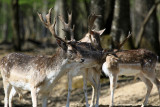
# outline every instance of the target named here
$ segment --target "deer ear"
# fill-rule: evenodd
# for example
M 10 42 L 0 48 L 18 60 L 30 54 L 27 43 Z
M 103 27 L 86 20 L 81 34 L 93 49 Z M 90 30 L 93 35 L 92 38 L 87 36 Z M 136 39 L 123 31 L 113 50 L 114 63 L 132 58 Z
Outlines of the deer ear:
M 59 46 L 64 50 L 66 51 L 67 50 L 67 46 L 65 42 L 57 38 L 56 40 L 58 45 Z
M 96 32 L 100 35 L 104 34 L 102 33 L 107 29 L 104 29 Z
M 106 29 L 102 29 L 104 30 L 94 31 L 96 30 L 92 30 L 91 29 L 90 34 L 94 34 L 95 33 L 99 35 L 100 37 Z

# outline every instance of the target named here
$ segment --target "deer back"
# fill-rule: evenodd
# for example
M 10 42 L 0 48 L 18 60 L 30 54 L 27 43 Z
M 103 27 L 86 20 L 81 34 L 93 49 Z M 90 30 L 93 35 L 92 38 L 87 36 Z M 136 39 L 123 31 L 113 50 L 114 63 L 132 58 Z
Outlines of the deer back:
M 0 63 L 2 76 L 4 79 L 8 79 L 8 81 L 13 82 L 20 82 L 15 85 L 20 84 L 21 81 L 21 86 L 18 86 L 19 87 L 23 87 L 25 83 L 26 84 L 30 84 L 35 87 L 40 85 L 41 84 L 48 78 L 48 79 L 52 78 L 53 81 L 56 80 L 62 76 L 72 65 L 72 64 L 76 63 L 76 60 L 81 58 L 76 51 L 72 49 L 72 50 L 68 48 L 67 51 L 62 50 L 64 49 L 59 49 L 59 51 L 54 55 L 52 57 L 43 55 L 37 56 L 31 56 L 23 54 L 17 53 L 12 53 L 2 58 L 1 62 Z M 76 55 L 71 55 L 71 54 L 75 54 Z M 79 63 L 78 61 L 77 63 Z
M 126 65 L 129 64 L 127 65 L 132 64 L 139 64 L 141 68 L 144 68 L 149 67 L 154 68 L 156 64 L 157 60 L 157 58 L 156 54 L 155 54 L 152 52 L 148 50 L 144 49 L 139 49 L 135 50 L 125 50 L 119 51 L 114 54 L 111 54 L 106 57 L 106 61 L 110 66 L 110 68 L 113 68 L 118 67 L 116 68 L 120 67 L 118 65 L 122 64 Z

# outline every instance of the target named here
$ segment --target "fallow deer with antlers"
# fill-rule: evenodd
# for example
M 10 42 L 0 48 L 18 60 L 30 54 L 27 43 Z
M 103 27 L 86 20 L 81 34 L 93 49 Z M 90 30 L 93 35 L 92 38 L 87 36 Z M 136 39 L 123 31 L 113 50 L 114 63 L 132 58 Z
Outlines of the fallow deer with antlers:
M 114 91 L 116 87 L 117 81 L 119 75 L 128 75 L 133 76 L 135 75 L 139 77 L 145 84 L 147 88 L 147 91 L 145 99 L 142 105 L 142 107 L 146 105 L 148 101 L 148 98 L 150 94 L 151 90 L 153 86 L 152 82 L 153 83 L 155 84 L 158 90 L 159 96 L 159 100 L 160 98 L 160 83 L 156 76 L 155 69 L 156 64 L 157 60 L 157 55 L 152 52 L 145 49 L 129 50 L 120 50 L 124 44 L 131 36 L 130 32 L 129 34 L 125 39 L 123 42 L 118 45 L 118 49 L 115 49 L 111 51 L 103 50 L 104 51 L 103 56 L 106 54 L 106 60 L 103 64 L 102 69 L 106 76 L 109 76 L 110 80 L 110 84 L 111 96 L 110 106 L 113 106 L 114 104 Z M 100 44 L 99 37 L 100 36 L 96 36 L 96 37 L 92 35 L 92 37 L 97 41 L 92 43 L 95 43 Z M 99 46 L 101 45 L 96 45 Z
M 37 100 L 38 94 L 42 94 L 42 106 L 45 107 L 47 106 L 47 99 L 49 95 L 59 78 L 65 74 L 73 64 L 79 63 L 84 61 L 84 60 L 77 50 L 75 45 L 70 42 L 68 42 L 57 36 L 55 32 L 55 26 L 56 22 L 54 22 L 54 24 L 44 22 L 42 18 L 41 19 L 52 34 L 56 39 L 57 43 L 60 47 L 56 54 L 51 57 L 47 56 L 39 56 L 41 55 L 36 56 L 32 56 L 19 53 L 12 53 L 2 58 L 0 62 L 0 67 L 3 80 L 4 92 L 5 92 L 4 105 L 6 107 L 12 107 L 12 100 L 13 96 L 17 93 L 21 94 L 21 90 L 26 90 L 31 92 L 32 101 L 32 105 L 33 107 L 37 107 Z M 48 17 L 50 17 L 50 13 L 45 17 L 47 18 L 47 22 L 50 22 Z M 39 15 L 41 17 L 42 17 L 40 13 Z M 51 9 L 48 11 L 51 12 Z
M 99 100 L 100 82 L 101 65 L 100 63 L 96 63 L 94 67 L 92 66 L 93 67 L 88 66 L 87 68 L 83 66 L 82 65 L 81 69 L 75 71 L 71 68 L 69 73 L 68 71 L 68 90 L 67 105 L 65 106 L 69 107 L 69 103 L 70 95 L 72 88 L 72 78 L 79 75 L 83 75 L 83 88 L 85 96 L 86 104 L 87 107 L 89 106 L 88 102 L 87 93 L 87 80 L 91 83 L 93 91 L 92 92 L 92 98 L 90 106 L 91 107 L 95 105 L 96 107 L 99 105 Z M 94 51 L 95 53 L 97 50 L 97 54 L 93 56 L 95 57 L 93 58 L 99 57 L 97 56 L 99 53 L 100 57 L 98 60 L 101 60 L 102 52 L 102 48 L 100 44 L 100 36 L 105 30 L 105 29 L 98 31 L 93 30 L 95 18 L 96 19 L 100 15 L 91 14 L 88 19 L 88 32 L 81 40 L 77 41 L 80 42 L 79 45 L 83 45 L 85 44 L 85 49 L 92 52 Z M 60 15 L 59 17 L 64 26 L 64 28 L 63 30 L 70 33 L 71 35 L 71 41 L 74 41 L 74 28 L 75 27 L 71 28 L 72 15 L 68 15 L 68 25 Z M 88 43 L 90 44 L 87 48 L 85 43 Z M 89 56 L 94 53 L 91 53 L 87 55 Z M 95 104 L 95 98 L 96 99 L 96 106 Z M 93 49 L 90 48 L 92 47 Z
M 69 102 L 70 94 L 72 87 L 72 78 L 75 76 L 79 75 L 83 75 L 84 83 L 83 90 L 84 88 L 85 97 L 86 101 L 86 105 L 87 107 L 89 106 L 88 102 L 87 93 L 87 80 L 89 80 L 93 86 L 95 91 L 92 92 L 94 93 L 98 93 L 97 96 L 96 106 L 98 106 L 99 92 L 100 89 L 97 89 L 101 86 L 99 86 L 100 72 L 96 70 L 98 66 L 99 70 L 101 65 L 100 65 L 99 61 L 102 57 L 102 53 L 100 49 L 99 50 L 95 48 L 89 40 L 87 35 L 82 39 L 84 40 L 80 41 L 75 41 L 74 36 L 74 26 L 72 29 L 71 23 L 72 19 L 72 15 L 70 14 L 68 14 L 68 22 L 67 24 L 61 16 L 59 16 L 59 17 L 64 26 L 64 29 L 62 29 L 66 32 L 70 32 L 69 33 L 71 37 L 71 40 L 67 40 L 69 41 L 73 44 L 77 45 L 76 46 L 77 51 L 85 58 L 85 62 L 82 64 L 78 64 L 72 65 L 76 67 L 71 67 L 69 72 L 68 75 L 68 93 L 67 102 L 66 106 L 69 107 Z M 46 16 L 47 24 L 48 23 L 52 23 L 50 21 L 51 18 L 51 13 L 50 11 Z M 92 36 L 94 33 L 99 36 L 101 35 L 104 30 L 100 32 L 92 31 L 92 34 L 89 32 Z M 40 13 L 39 15 L 41 20 L 46 26 L 46 22 L 45 24 L 44 21 Z M 94 102 L 95 96 L 93 93 L 92 102 Z M 95 21 L 93 21 L 89 23 L 91 23 L 91 24 Z M 88 70 L 91 68 L 92 68 L 92 70 Z M 93 103 L 90 105 L 93 106 Z M 85 38 L 87 38 L 88 39 L 84 39 Z M 48 16 L 50 16 L 50 17 L 47 17 Z M 96 45 L 98 44 L 93 44 Z

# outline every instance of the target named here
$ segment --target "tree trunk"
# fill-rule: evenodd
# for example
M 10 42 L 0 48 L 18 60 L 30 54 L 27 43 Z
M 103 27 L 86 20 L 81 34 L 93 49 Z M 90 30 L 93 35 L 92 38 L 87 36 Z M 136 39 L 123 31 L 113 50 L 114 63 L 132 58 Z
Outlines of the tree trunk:
M 14 48 L 16 51 L 20 51 L 21 49 L 21 42 L 20 37 L 19 22 L 19 7 L 18 0 L 13 0 L 11 1 L 12 11 L 12 23 L 13 35 L 12 39 L 13 37 L 13 44 Z
M 159 25 L 159 44 L 160 42 L 160 18 L 158 19 Z M 157 8 L 157 13 L 160 13 L 160 3 Z M 158 17 L 160 17 L 160 14 L 157 14 Z M 159 0 L 159 1 L 160 1 L 160 0 Z
M 5 3 L 3 3 L 2 8 L 1 12 L 2 10 L 2 12 L 3 25 L 2 26 L 2 41 L 3 43 L 7 43 L 8 41 L 8 31 L 9 19 L 7 15 L 8 7 L 9 6 Z
M 150 17 L 150 18 L 146 24 L 145 29 L 144 27 L 144 31 L 142 35 L 142 41 L 139 43 L 137 44 L 140 44 L 138 48 L 146 48 L 150 50 L 154 51 L 160 55 L 159 47 L 158 34 L 158 22 L 156 14 L 156 9 L 155 9 L 151 16 Z M 135 0 L 134 7 L 133 20 L 132 20 L 133 25 L 132 29 L 133 27 L 133 33 L 136 39 L 137 38 L 139 37 L 137 37 L 140 30 L 141 25 L 143 21 L 147 15 L 149 11 L 155 3 L 155 0 Z
M 44 17 L 46 15 L 48 11 L 47 8 L 48 4 L 48 0 L 43 0 L 43 10 L 42 8 L 43 13 L 42 13 Z M 45 37 L 46 37 L 47 33 L 47 30 L 45 26 L 42 26 L 42 36 Z
M 112 42 L 112 48 L 118 48 L 118 44 L 127 36 L 129 31 L 130 31 L 130 9 L 129 0 L 115 0 L 114 14 L 114 18 L 113 18 L 111 30 Z
M 25 28 L 23 28 L 27 26 L 24 26 L 24 12 L 19 10 L 20 12 L 19 17 L 20 17 L 19 21 L 20 19 L 19 24 L 20 30 L 19 28 L 20 32 L 20 35 L 21 45 L 23 45 L 25 41 Z
M 109 35 L 111 32 L 111 27 L 113 19 L 114 14 L 114 10 L 115 0 L 107 0 L 106 4 L 104 5 L 106 5 L 105 10 L 105 17 L 104 15 L 105 23 L 105 29 L 106 27 L 105 33 Z
M 55 16 L 61 15 L 64 19 L 66 22 L 66 15 L 67 17 L 66 10 L 67 12 L 66 6 L 67 8 L 66 4 L 66 0 L 56 0 L 55 6 L 54 7 L 55 13 L 54 17 Z M 65 37 L 66 33 L 62 30 L 64 27 L 62 23 L 58 20 L 57 19 L 56 27 L 57 31 L 56 29 L 58 35 L 63 38 Z M 59 17 L 55 18 L 58 19 L 58 18 Z
M 79 30 L 81 26 L 78 24 L 80 24 L 78 20 L 79 14 L 79 5 L 78 1 L 74 0 L 71 0 L 71 4 L 72 18 L 72 25 L 75 25 L 74 33 L 74 37 L 77 41 L 79 38 L 76 34 L 78 33 L 79 35 L 79 31 L 81 30 Z

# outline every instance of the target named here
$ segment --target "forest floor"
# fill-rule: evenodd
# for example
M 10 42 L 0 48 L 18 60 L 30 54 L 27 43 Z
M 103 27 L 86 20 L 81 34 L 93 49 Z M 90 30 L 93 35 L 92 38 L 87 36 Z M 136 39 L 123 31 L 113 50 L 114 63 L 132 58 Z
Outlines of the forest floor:
M 134 78 L 132 77 L 126 77 L 124 78 L 120 78 L 118 82 L 118 86 L 115 91 L 115 103 L 116 107 L 140 107 L 141 103 L 142 103 L 146 93 L 146 89 L 145 84 L 138 79 L 134 80 Z M 66 75 L 62 77 L 54 88 L 49 98 L 48 103 L 48 107 L 63 107 L 66 105 L 67 97 L 67 92 L 68 94 L 67 87 L 67 77 Z M 71 95 L 70 102 L 70 106 L 73 107 L 85 107 L 85 102 L 83 90 L 83 86 L 82 77 L 80 76 L 73 78 L 73 89 Z M 102 79 L 101 80 L 101 86 L 100 97 L 99 101 L 100 107 L 108 107 L 110 99 L 110 94 L 109 83 L 108 78 L 104 78 Z M 17 94 L 13 99 L 13 101 L 14 107 L 31 107 L 31 97 L 29 92 L 24 91 L 23 94 L 23 99 L 20 100 Z M 153 107 L 151 106 L 158 107 L 160 106 L 160 103 L 158 93 L 156 88 L 154 84 L 151 94 L 149 98 L 148 107 Z M 4 94 L 2 81 L 1 74 L 0 75 L 0 107 L 3 107 L 4 103 Z M 92 89 L 90 85 L 88 85 L 88 92 L 89 104 L 91 100 Z M 0 58 L 6 54 L 7 53 L 0 52 Z M 38 101 L 39 107 L 41 107 L 41 103 L 40 96 Z

